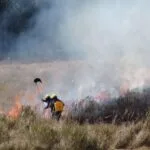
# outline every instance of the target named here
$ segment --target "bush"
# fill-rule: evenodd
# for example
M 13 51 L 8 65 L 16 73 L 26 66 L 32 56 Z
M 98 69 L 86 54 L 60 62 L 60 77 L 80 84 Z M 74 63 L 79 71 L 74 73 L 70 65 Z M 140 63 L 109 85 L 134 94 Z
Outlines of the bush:
M 139 93 L 135 92 L 130 92 L 125 95 L 125 96 L 114 99 L 112 99 L 109 101 L 102 104 L 103 103 L 98 103 L 91 97 L 87 97 L 78 103 L 74 105 L 71 111 L 71 116 L 70 118 L 81 123 L 87 122 L 91 123 L 102 122 L 113 123 L 111 122 L 119 123 L 132 121 L 136 121 L 135 122 L 143 119 L 147 117 L 146 116 L 150 106 L 150 96 L 148 92 Z

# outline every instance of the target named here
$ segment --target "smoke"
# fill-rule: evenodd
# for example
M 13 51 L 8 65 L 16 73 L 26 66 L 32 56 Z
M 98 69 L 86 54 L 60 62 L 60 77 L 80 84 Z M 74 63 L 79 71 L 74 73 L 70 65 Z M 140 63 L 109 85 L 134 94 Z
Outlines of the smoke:
M 26 59 L 30 58 L 34 59 L 38 58 L 39 59 L 51 57 L 52 58 L 61 58 L 66 57 L 67 59 L 72 58 L 85 58 L 97 60 L 101 62 L 108 62 L 115 63 L 119 61 L 128 59 L 129 63 L 142 64 L 142 60 L 148 59 L 147 56 L 149 44 L 148 37 L 149 36 L 148 29 L 149 24 L 148 11 L 149 0 L 145 0 L 141 2 L 137 0 L 122 2 L 118 0 L 111 1 L 107 0 L 82 1 L 76 0 L 71 1 L 67 0 L 62 1 L 58 0 L 54 1 L 50 0 L 46 0 L 42 1 L 38 0 L 30 1 L 16 0 L 12 2 L 10 1 L 7 3 L 9 4 L 4 13 L 2 13 L 2 20 L 6 34 L 6 40 L 11 41 L 11 47 L 7 46 L 7 50 L 12 52 L 7 55 L 10 57 L 15 57 L 19 59 Z M 134 61 L 135 54 L 138 59 Z M 2 49 L 2 53 L 6 53 Z M 1 32 L 3 31 L 1 25 Z M 2 40 L 1 45 L 4 44 Z
M 148 73 L 144 69 L 143 73 L 138 74 L 140 67 L 145 68 L 149 67 L 149 58 L 150 50 L 149 52 L 150 43 L 149 39 L 150 32 L 149 27 L 150 23 L 149 12 L 149 8 L 150 0 L 128 0 L 124 1 L 118 0 L 81 0 L 83 1 L 75 0 L 42 0 L 27 1 L 15 0 L 13 4 L 9 4 L 9 7 L 7 8 L 1 13 L 2 21 L 0 28 L 1 37 L 0 48 L 0 54 L 11 59 L 26 60 L 26 61 L 31 60 L 56 60 L 61 59 L 70 60 L 74 59 L 87 61 L 88 68 L 79 68 L 78 72 L 71 78 L 72 84 L 68 83 L 69 85 L 74 86 L 78 85 L 78 92 L 87 91 L 84 93 L 94 93 L 90 88 L 99 90 L 107 87 L 111 88 L 112 87 L 118 88 L 118 85 L 125 80 L 131 82 L 136 86 L 137 80 L 143 80 L 143 74 Z M 18 18 L 22 18 L 23 15 L 25 19 L 20 21 L 17 26 Z M 21 14 L 18 10 L 22 10 Z M 145 81 L 141 81 L 140 86 L 143 82 Z M 59 83 L 58 87 L 61 87 Z M 65 78 L 67 78 L 71 73 Z

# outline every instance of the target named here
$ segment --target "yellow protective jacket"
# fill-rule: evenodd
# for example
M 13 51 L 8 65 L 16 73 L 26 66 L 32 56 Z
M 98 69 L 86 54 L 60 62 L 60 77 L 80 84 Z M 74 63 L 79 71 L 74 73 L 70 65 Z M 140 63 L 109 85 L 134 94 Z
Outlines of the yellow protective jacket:
M 54 111 L 56 112 L 60 111 L 58 112 L 62 112 L 64 108 L 64 103 L 60 100 L 56 100 L 54 103 Z

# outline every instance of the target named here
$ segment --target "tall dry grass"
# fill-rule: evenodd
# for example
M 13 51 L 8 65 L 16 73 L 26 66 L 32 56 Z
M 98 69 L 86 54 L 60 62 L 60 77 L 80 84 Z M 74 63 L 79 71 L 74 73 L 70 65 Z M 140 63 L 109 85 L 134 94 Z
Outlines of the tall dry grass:
M 124 149 L 150 149 L 150 116 L 148 113 L 145 119 L 136 123 L 125 123 L 118 125 L 113 123 L 109 123 L 91 124 L 85 123 L 81 125 L 73 120 L 61 120 L 59 123 L 53 120 L 40 118 L 29 106 L 24 107 L 22 112 L 18 119 L 15 120 L 1 115 L 0 118 L 0 150 L 24 150 L 28 149 L 35 150 L 50 150 L 48 149 L 57 150 L 71 150 L 69 149 L 76 150 L 103 150 Z

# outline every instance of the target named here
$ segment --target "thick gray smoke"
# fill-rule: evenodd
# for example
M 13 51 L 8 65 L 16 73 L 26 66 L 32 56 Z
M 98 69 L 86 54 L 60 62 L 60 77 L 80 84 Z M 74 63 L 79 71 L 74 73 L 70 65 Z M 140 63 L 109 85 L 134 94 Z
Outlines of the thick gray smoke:
M 121 60 L 124 61 L 129 60 L 128 62 L 133 64 L 143 64 L 148 59 L 149 37 L 149 16 L 148 18 L 149 11 L 148 7 L 150 3 L 148 0 L 141 1 L 137 0 L 128 0 L 124 2 L 119 0 L 98 0 L 90 1 L 86 0 L 82 1 L 76 0 L 68 1 L 70 0 L 41 0 L 28 1 L 18 0 L 14 0 L 12 3 L 10 0 L 8 7 L 2 15 L 1 31 L 2 33 L 2 25 L 5 25 L 5 29 L 9 35 L 4 37 L 12 43 L 11 52 L 8 56 L 15 56 L 20 59 L 31 58 L 35 59 L 36 57 L 41 58 L 48 58 L 48 56 L 61 57 L 67 57 L 65 58 L 76 57 L 89 58 L 93 60 L 99 60 L 99 62 L 106 62 L 110 61 L 115 63 Z M 10 32 L 20 33 L 15 37 L 12 33 L 10 37 Z M 22 24 L 18 21 L 22 16 Z M 2 53 L 6 53 L 2 49 Z M 6 46 L 10 49 L 9 45 Z M 137 58 L 135 62 L 135 57 Z
M 86 88 L 95 87 L 98 83 L 100 88 L 105 88 L 105 86 L 112 87 L 112 85 L 119 85 L 124 80 L 133 81 L 135 78 L 135 84 L 130 86 L 136 87 L 137 85 L 141 85 L 145 82 L 141 78 L 145 72 L 145 70 L 140 72 L 140 76 L 137 72 L 138 72 L 139 67 L 149 67 L 150 43 L 150 32 L 149 28 L 150 22 L 149 12 L 150 0 L 128 0 L 124 1 L 120 0 L 75 0 L 35 0 L 33 4 L 29 1 L 26 1 L 26 5 L 20 0 L 15 0 L 16 4 L 19 3 L 19 9 L 26 12 L 33 10 L 34 13 L 30 13 L 27 23 L 26 22 L 27 27 L 20 30 L 16 36 L 7 31 L 5 37 L 9 42 L 10 48 L 6 43 L 5 50 L 9 49 L 7 57 L 14 58 L 20 60 L 42 60 L 69 59 L 81 59 L 87 61 L 87 62 L 91 69 L 82 68 L 75 77 L 76 79 L 81 78 L 77 82 L 81 83 L 80 91 Z M 3 24 L 7 25 L 9 21 L 14 19 L 13 16 L 17 18 L 18 10 L 8 7 L 3 14 Z M 16 10 L 8 14 L 6 13 L 11 10 Z M 5 53 L 1 47 L 1 54 Z M 141 82 L 137 84 L 137 80 Z M 1 46 L 3 41 L 1 40 Z

